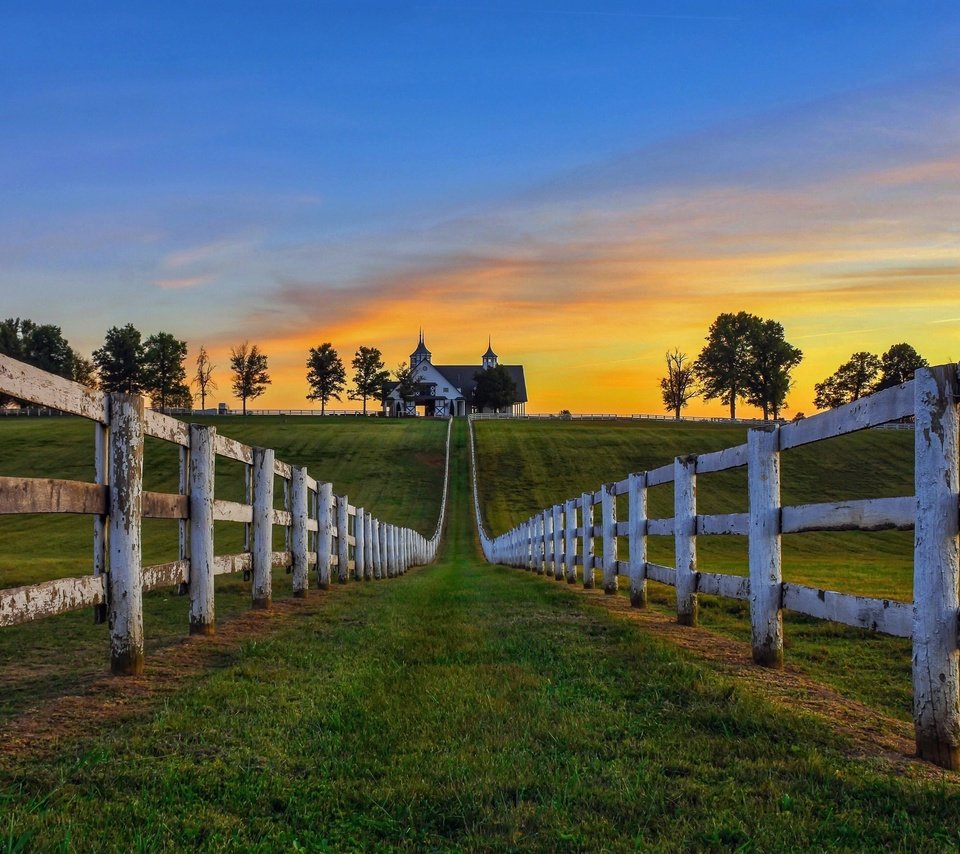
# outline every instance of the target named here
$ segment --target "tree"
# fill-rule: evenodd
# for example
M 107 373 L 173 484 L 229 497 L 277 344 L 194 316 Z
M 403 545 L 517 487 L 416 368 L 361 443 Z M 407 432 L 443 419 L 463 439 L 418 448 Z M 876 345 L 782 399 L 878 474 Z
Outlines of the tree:
M 139 394 L 143 388 L 142 377 L 142 364 L 144 349 L 141 339 L 141 334 L 131 323 L 121 327 L 111 327 L 106 334 L 104 345 L 93 353 L 93 360 L 99 372 L 101 388 L 107 391 L 121 392 L 129 394 Z
M 171 333 L 159 332 L 148 337 L 144 343 L 144 351 L 141 366 L 141 378 L 143 390 L 151 396 L 154 407 L 162 410 L 168 406 L 175 405 L 170 401 L 175 397 L 179 406 L 186 400 L 193 402 L 185 382 L 186 372 L 183 363 L 187 353 L 186 342 L 176 339 Z
M 319 400 L 321 404 L 321 414 L 325 413 L 326 402 L 332 397 L 341 400 L 341 394 L 344 390 L 346 377 L 344 366 L 337 352 L 330 343 L 326 342 L 315 348 L 311 348 L 306 365 L 308 369 L 307 380 L 311 390 L 306 396 L 309 400 Z
M 29 319 L 9 318 L 0 322 L 0 353 L 31 365 L 45 371 L 70 379 L 75 379 L 74 372 L 79 357 L 64 338 L 60 327 L 50 324 L 38 324 Z M 0 394 L 0 406 L 15 399 Z
M 215 366 L 211 362 L 204 346 L 201 345 L 196 361 L 196 371 L 192 379 L 192 384 L 198 388 L 201 398 L 201 409 L 205 409 L 205 401 L 208 391 L 214 390 L 218 389 L 218 385 L 212 378 L 212 372 Z
M 873 387 L 873 391 L 878 391 L 907 382 L 912 379 L 916 370 L 922 367 L 928 367 L 929 363 L 910 345 L 906 343 L 898 343 L 890 347 L 880 358 L 880 367 L 881 375 Z
M 474 376 L 475 384 L 472 396 L 472 405 L 479 410 L 490 408 L 497 410 L 511 406 L 516 401 L 517 393 L 516 385 L 508 370 L 501 364 L 494 367 L 480 370 Z
M 397 388 L 398 394 L 402 401 L 406 403 L 415 399 L 418 391 L 418 385 L 414 369 L 409 367 L 406 361 L 402 361 L 394 371 L 394 377 L 397 383 Z
M 705 399 L 719 398 L 722 403 L 729 405 L 731 419 L 736 419 L 736 400 L 746 393 L 753 362 L 753 344 L 762 321 L 758 316 L 742 311 L 736 314 L 725 313 L 718 316 L 709 329 L 706 344 L 694 364 L 694 371 L 700 383 L 701 393 Z
M 92 361 L 74 353 L 71 376 L 74 381 L 91 389 L 97 388 L 98 382 L 95 366 Z
M 689 400 L 697 395 L 693 366 L 688 360 L 687 354 L 680 352 L 677 348 L 664 354 L 667 368 L 667 376 L 660 379 L 660 383 L 664 404 L 667 410 L 674 412 L 677 421 L 681 418 L 681 409 L 686 406 Z
M 751 365 L 745 389 L 747 402 L 762 409 L 764 421 L 772 414 L 774 419 L 779 419 L 781 409 L 785 406 L 787 394 L 792 384 L 790 373 L 803 359 L 802 351 L 785 341 L 783 325 L 773 320 L 762 320 L 753 331 L 751 347 Z
M 861 351 L 853 354 L 849 360 L 841 365 L 834 374 L 814 386 L 815 395 L 814 403 L 820 409 L 837 407 L 856 400 L 869 393 L 875 384 L 881 369 L 880 359 L 872 353 Z
M 267 385 L 272 384 L 268 372 L 267 356 L 261 353 L 257 345 L 250 346 L 247 341 L 237 347 L 231 348 L 230 366 L 233 373 L 232 388 L 236 396 L 242 400 L 242 414 L 246 415 L 246 404 L 248 399 L 255 399 L 264 393 Z
M 381 351 L 376 348 L 360 346 L 356 353 L 351 365 L 354 369 L 353 382 L 355 386 L 355 391 L 348 394 L 350 400 L 362 400 L 364 416 L 367 412 L 367 400 L 371 397 L 377 397 L 381 394 L 384 383 L 389 379 L 389 374 L 382 359 Z

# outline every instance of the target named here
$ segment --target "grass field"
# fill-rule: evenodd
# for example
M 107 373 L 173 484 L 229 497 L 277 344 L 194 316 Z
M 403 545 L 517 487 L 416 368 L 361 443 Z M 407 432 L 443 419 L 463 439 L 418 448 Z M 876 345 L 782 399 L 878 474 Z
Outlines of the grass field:
M 895 774 L 882 761 L 854 759 L 846 741 L 817 719 L 769 704 L 566 586 L 480 563 L 469 519 L 464 423 L 457 423 L 448 535 L 440 562 L 395 581 L 349 585 L 308 599 L 304 611 L 222 658 L 219 669 L 199 671 L 179 690 L 130 720 L 100 726 L 60 746 L 53 756 L 0 754 L 0 812 L 9 849 L 137 851 L 196 848 L 202 850 L 703 850 L 707 851 L 946 850 L 960 845 L 960 795 L 951 778 L 932 779 L 910 765 Z
M 709 452 L 745 442 L 747 429 L 720 425 L 653 422 L 569 422 L 559 421 L 480 421 L 475 424 L 482 512 L 488 532 L 501 533 L 542 508 L 626 476 L 628 472 L 654 469 L 680 454 Z M 913 434 L 909 431 L 869 430 L 785 452 L 782 456 L 782 503 L 793 504 L 913 494 Z M 785 635 L 786 659 L 839 689 L 901 718 L 910 718 L 910 642 L 787 613 Z M 912 600 L 912 532 L 802 533 L 783 537 L 784 580 L 856 594 L 907 601 Z M 698 477 L 698 506 L 704 514 L 747 511 L 746 474 L 744 469 Z M 698 537 L 698 560 L 700 569 L 747 575 L 746 537 Z M 749 640 L 749 615 L 746 603 L 701 596 L 702 624 L 742 640 Z M 649 517 L 672 517 L 672 484 L 650 489 Z M 674 561 L 672 537 L 650 537 L 650 560 L 670 566 Z M 650 582 L 650 600 L 658 607 L 673 608 L 673 589 Z M 626 518 L 626 498 L 620 497 L 620 518 Z
M 307 466 L 314 478 L 333 481 L 336 492 L 347 493 L 356 505 L 366 507 L 382 519 L 433 535 L 441 498 L 446 422 L 425 420 L 256 416 L 205 419 L 220 432 L 248 444 L 275 447 L 278 459 Z M 107 627 L 93 625 L 89 610 L 0 630 L 0 681 L 6 689 L 0 696 L 0 718 L 20 712 L 37 701 L 80 686 L 102 670 L 107 659 Z M 92 520 L 85 516 L 28 515 L 0 517 L 0 587 L 11 587 L 92 572 Z M 93 480 L 93 425 L 83 419 L 65 418 L 0 418 L 0 475 Z M 187 629 L 189 601 L 163 589 L 145 595 L 144 615 L 147 655 L 183 636 Z M 145 487 L 150 490 L 177 492 L 177 448 L 148 438 L 145 453 Z M 177 559 L 177 524 L 171 520 L 144 521 L 144 565 Z M 249 609 L 249 585 L 238 576 L 226 575 L 216 578 L 216 605 L 218 622 Z M 243 498 L 242 465 L 222 458 L 217 460 L 217 497 L 239 500 Z M 242 549 L 242 525 L 217 522 L 216 549 L 221 555 Z M 290 582 L 283 569 L 274 570 L 275 597 L 289 596 Z M 282 529 L 274 530 L 281 549 Z

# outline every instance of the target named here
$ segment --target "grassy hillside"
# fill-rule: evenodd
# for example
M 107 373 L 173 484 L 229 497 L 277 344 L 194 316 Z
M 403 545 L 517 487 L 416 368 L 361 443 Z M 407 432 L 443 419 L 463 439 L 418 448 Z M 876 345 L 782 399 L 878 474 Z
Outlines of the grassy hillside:
M 334 482 L 335 489 L 389 522 L 414 527 L 429 536 L 435 527 L 442 490 L 446 422 L 421 420 L 257 416 L 206 419 L 222 433 L 245 443 L 276 448 L 278 459 L 307 466 L 313 477 Z M 82 685 L 106 666 L 107 642 L 106 626 L 94 626 L 88 610 L 0 630 L 0 681 L 8 688 L 0 698 L 0 716 L 14 713 L 39 699 Z M 92 572 L 92 519 L 86 516 L 0 516 L 0 588 Z M 0 418 L 0 475 L 93 480 L 93 426 L 83 419 L 59 418 Z M 148 654 L 185 635 L 189 600 L 160 589 L 145 596 L 145 635 Z M 145 451 L 145 487 L 151 490 L 177 492 L 177 449 L 167 443 L 148 439 Z M 177 524 L 171 520 L 144 521 L 144 564 L 177 559 Z M 249 585 L 238 576 L 216 577 L 216 605 L 218 622 L 249 608 Z M 221 458 L 217 463 L 217 496 L 235 500 L 243 498 L 241 465 Z M 217 522 L 216 549 L 220 554 L 241 550 L 242 525 Z M 275 598 L 289 595 L 290 581 L 283 569 L 274 572 Z M 283 533 L 276 528 L 279 549 Z
M 7 839 L 40 850 L 388 850 L 631 850 L 672 851 L 943 850 L 959 843 L 960 797 L 954 782 L 857 756 L 852 745 L 817 719 L 773 705 L 571 589 L 507 569 L 482 566 L 470 528 L 463 422 L 457 428 L 448 538 L 440 563 L 396 581 L 338 587 L 316 606 L 244 645 L 133 720 L 91 728 L 83 738 L 62 742 L 51 759 L 0 753 L 0 786 Z
M 712 451 L 746 441 L 746 429 L 718 425 L 651 422 L 559 422 L 485 421 L 475 423 L 482 509 L 488 530 L 501 533 L 540 509 L 636 471 L 652 469 L 671 461 L 677 455 Z M 784 452 L 782 456 L 782 494 L 786 504 L 913 494 L 913 434 L 909 431 L 871 430 Z M 786 660 L 804 667 L 831 684 L 903 718 L 910 714 L 909 641 L 880 636 L 796 615 L 787 615 Z M 834 590 L 907 601 L 912 600 L 912 532 L 847 532 L 788 535 L 783 538 L 784 579 Z M 698 505 L 703 512 L 723 513 L 747 511 L 746 474 L 744 469 L 698 477 Z M 744 576 L 747 572 L 746 537 L 698 537 L 699 568 Z M 701 596 L 703 624 L 741 639 L 750 638 L 747 604 Z M 672 484 L 650 490 L 650 517 L 672 517 Z M 672 537 L 651 537 L 650 560 L 672 566 L 674 558 Z M 665 608 L 673 608 L 673 589 L 650 582 L 651 600 Z M 626 519 L 626 503 L 621 497 L 619 513 Z

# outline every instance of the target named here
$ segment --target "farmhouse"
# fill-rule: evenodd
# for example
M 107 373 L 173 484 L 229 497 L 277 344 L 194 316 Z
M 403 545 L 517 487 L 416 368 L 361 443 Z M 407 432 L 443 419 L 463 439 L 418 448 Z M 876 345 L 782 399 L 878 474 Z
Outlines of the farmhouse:
M 401 400 L 397 383 L 385 383 L 383 406 L 385 414 L 392 416 L 423 414 L 429 416 L 463 415 L 480 411 L 473 403 L 475 376 L 479 371 L 497 367 L 500 363 L 490 340 L 479 365 L 435 365 L 432 361 L 432 354 L 427 348 L 421 331 L 417 347 L 410 356 L 410 365 L 417 383 L 417 393 L 415 399 Z M 497 411 L 524 415 L 527 398 L 523 365 L 504 365 L 516 387 L 516 398 L 511 405 Z

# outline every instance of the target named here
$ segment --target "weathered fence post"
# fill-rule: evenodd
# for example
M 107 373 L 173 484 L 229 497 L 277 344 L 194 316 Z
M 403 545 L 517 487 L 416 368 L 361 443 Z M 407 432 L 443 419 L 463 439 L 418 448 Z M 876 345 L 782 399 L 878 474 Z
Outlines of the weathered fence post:
M 373 519 L 372 514 L 365 512 L 364 517 L 364 580 L 373 580 L 373 545 L 372 541 Z
M 593 515 L 593 492 L 583 492 L 581 497 L 582 541 L 581 551 L 583 570 L 583 585 L 586 590 L 594 587 L 594 574 L 593 565 L 594 549 L 593 526 L 594 522 Z
M 360 581 L 364 580 L 365 569 L 366 565 L 365 544 L 365 515 L 363 507 L 358 507 L 356 510 L 354 526 L 355 531 L 354 535 L 355 539 L 355 569 L 354 576 L 355 580 Z
M 190 608 L 189 625 L 190 634 L 211 635 L 215 633 L 214 564 L 214 524 L 213 509 L 215 494 L 215 428 L 190 424 L 189 535 L 190 566 L 189 577 Z
M 630 583 L 630 598 L 632 607 L 647 607 L 647 583 L 646 574 L 647 552 L 647 474 L 643 473 L 631 473 L 628 478 L 628 494 L 629 538 L 628 542 Z
M 915 376 L 915 477 L 917 508 L 915 526 L 913 648 L 913 709 L 918 753 L 920 757 L 952 770 L 960 769 L 960 675 L 958 671 L 958 575 L 960 568 L 958 553 L 958 499 L 960 495 L 960 478 L 958 474 L 958 399 L 957 365 L 917 369 Z
M 553 578 L 554 572 L 553 547 L 553 529 L 552 531 L 553 520 L 552 511 L 545 509 L 540 513 L 540 523 L 542 535 L 542 545 L 544 572 L 547 577 Z
M 333 522 L 332 517 L 334 502 L 332 484 L 327 482 L 318 484 L 318 521 L 317 544 L 317 561 L 318 587 L 325 590 L 329 588 L 332 552 Z
M 378 580 L 383 577 L 383 561 L 381 547 L 380 522 L 378 518 L 374 517 L 371 521 L 372 566 L 374 579 Z
M 108 513 L 94 515 L 93 575 L 98 576 L 106 575 L 108 571 L 108 546 L 107 542 L 109 519 Z M 109 426 L 98 422 L 94 424 L 95 434 L 95 483 L 107 486 L 109 479 Z M 108 601 L 94 606 L 94 624 L 102 624 L 108 621 Z
M 754 663 L 780 669 L 783 665 L 782 588 L 780 513 L 780 473 L 779 428 L 774 427 L 767 429 L 751 429 L 748 433 L 749 540 L 748 547 L 750 606 L 752 631 L 752 652 Z
M 109 626 L 111 642 L 111 669 L 113 673 L 123 675 L 140 675 L 144 666 L 142 593 L 142 497 L 143 493 L 144 405 L 140 396 L 112 393 L 109 397 L 110 421 L 109 448 L 110 472 L 109 507 Z
M 534 569 L 535 574 L 539 575 L 543 575 L 545 571 L 544 560 L 544 518 L 542 513 L 538 513 L 533 518 L 533 541 L 532 546 Z
M 556 581 L 562 581 L 564 576 L 564 564 L 562 550 L 563 537 L 562 516 L 562 507 L 558 504 L 554 504 L 552 510 L 552 522 L 553 544 L 552 552 L 554 567 L 554 576 Z
M 274 500 L 275 454 L 273 449 L 263 448 L 253 448 L 253 471 L 254 491 L 252 532 L 253 536 L 252 562 L 253 566 L 252 585 L 252 607 L 260 609 L 269 609 L 272 602 L 272 547 Z
M 565 561 L 567 582 L 574 585 L 577 581 L 576 566 L 576 532 L 577 522 L 576 499 L 570 499 L 565 502 Z
M 618 551 L 616 499 L 616 483 L 609 483 L 602 486 L 601 506 L 602 520 L 603 556 L 603 581 L 605 594 L 612 595 L 618 591 L 618 569 L 617 565 Z
M 343 495 L 336 498 L 337 506 L 338 559 L 338 581 L 342 584 L 347 583 L 349 575 L 349 508 L 347 495 Z
M 292 466 L 290 491 L 291 513 L 292 590 L 294 597 L 305 597 L 308 589 L 308 533 L 307 529 L 308 507 L 307 469 L 301 466 Z
M 694 626 L 698 624 L 699 605 L 696 590 L 697 555 L 696 550 L 696 455 L 675 458 L 674 467 L 674 520 L 677 622 L 683 625 Z

